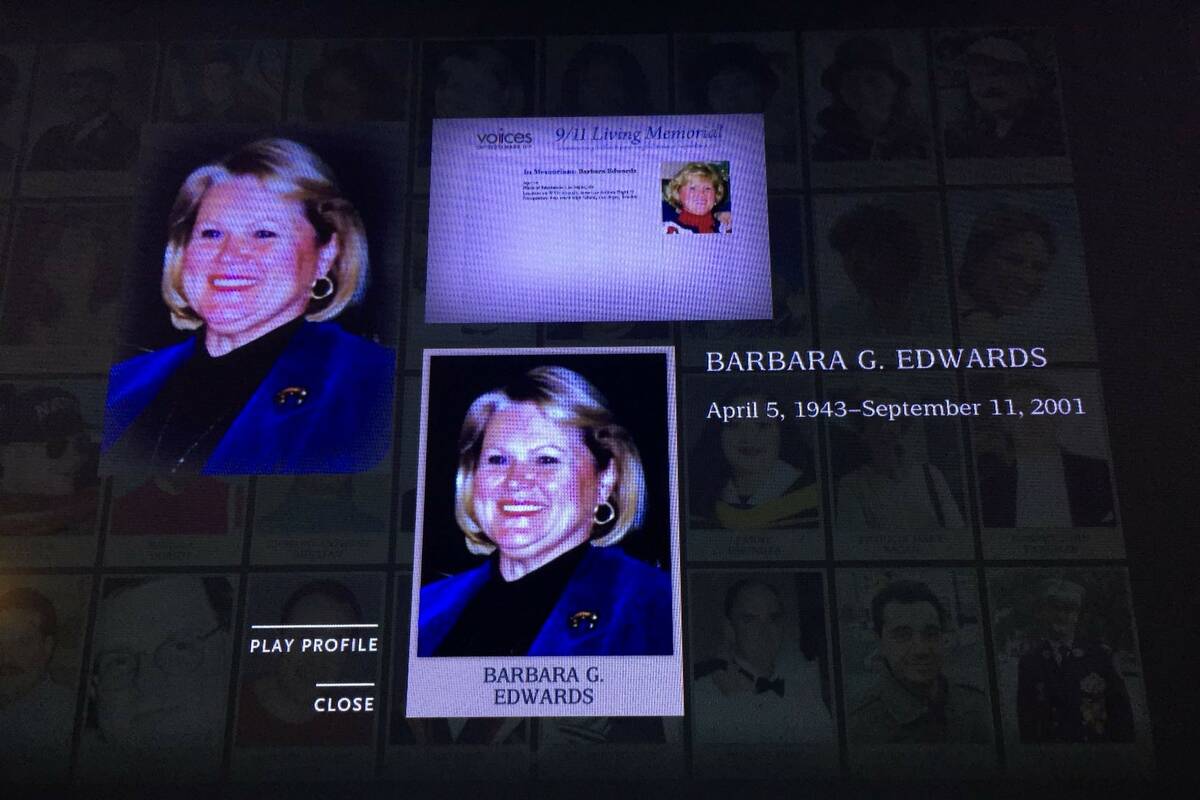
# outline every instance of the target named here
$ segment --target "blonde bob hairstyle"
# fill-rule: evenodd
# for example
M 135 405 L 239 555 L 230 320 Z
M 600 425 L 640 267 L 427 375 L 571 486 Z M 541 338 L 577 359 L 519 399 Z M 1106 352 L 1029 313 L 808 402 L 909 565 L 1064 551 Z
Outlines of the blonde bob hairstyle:
M 612 464 L 615 468 L 614 488 L 607 501 L 614 507 L 615 517 L 611 522 L 593 527 L 591 545 L 612 546 L 643 522 L 645 507 L 645 478 L 640 456 L 628 430 L 616 422 L 604 396 L 578 373 L 560 366 L 541 366 L 529 370 L 505 386 L 483 394 L 472 403 L 464 420 L 459 439 L 459 463 L 456 478 L 456 519 L 465 536 L 467 549 L 478 555 L 490 554 L 497 548 L 486 536 L 475 515 L 473 486 L 488 423 L 496 413 L 514 404 L 532 402 L 554 423 L 580 429 L 586 445 L 595 458 L 597 474 Z
M 700 177 L 708 181 L 715 191 L 716 199 L 714 205 L 720 204 L 726 196 L 726 183 L 720 172 L 710 164 L 701 162 L 690 162 L 682 167 L 667 184 L 664 190 L 664 199 L 677 210 L 683 205 L 679 199 L 679 190 L 693 177 Z
M 182 274 L 185 254 L 203 197 L 210 188 L 239 176 L 253 176 L 286 199 L 301 202 L 307 218 L 315 230 L 319 245 L 325 245 L 336 232 L 338 239 L 338 252 L 327 274 L 334 284 L 334 291 L 327 299 L 311 301 L 305 316 L 310 322 L 333 319 L 348 306 L 361 301 L 366 291 L 369 273 L 367 239 L 360 216 L 349 200 L 343 196 L 329 167 L 308 147 L 287 139 L 271 138 L 255 141 L 214 162 L 199 167 L 186 178 L 177 195 L 169 216 L 167 244 L 164 257 L 161 291 L 175 328 L 186 330 L 199 329 L 205 322 L 188 304 L 183 292 Z

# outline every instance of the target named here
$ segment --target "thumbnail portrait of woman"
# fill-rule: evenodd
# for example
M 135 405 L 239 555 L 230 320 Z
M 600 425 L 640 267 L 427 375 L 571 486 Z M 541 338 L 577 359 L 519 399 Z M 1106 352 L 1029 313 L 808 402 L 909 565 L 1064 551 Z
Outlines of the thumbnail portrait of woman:
M 163 473 L 245 474 L 358 472 L 372 467 L 390 447 L 394 351 L 348 332 L 333 320 L 366 297 L 369 273 L 366 231 L 353 201 L 342 192 L 330 167 L 306 145 L 284 138 L 256 140 L 192 171 L 182 183 L 170 212 L 161 277 L 161 298 L 174 329 L 195 332 L 182 342 L 117 363 L 110 373 L 102 447 L 109 469 Z
M 1025 314 L 1044 291 L 1057 252 L 1055 231 L 1050 222 L 1036 212 L 1006 204 L 999 204 L 980 214 L 974 221 L 967 239 L 957 282 L 963 295 L 959 298 L 960 320 L 966 332 L 977 336 L 990 334 L 1004 318 Z
M 1097 358 L 1094 319 L 1077 205 L 1073 193 L 1061 191 L 955 192 L 948 200 L 959 326 L 964 345 L 985 346 L 997 341 L 1020 346 L 1042 345 L 1059 361 L 1091 362 Z
M 664 165 L 663 192 L 663 230 L 665 234 L 690 234 L 733 233 L 729 185 L 729 162 L 706 163 L 700 162 L 689 162 L 681 165 Z
M 765 418 L 765 403 L 776 399 L 741 385 L 718 401 L 720 406 L 756 404 L 760 418 L 735 419 L 728 422 L 712 419 L 707 421 L 691 454 L 690 486 L 690 519 L 693 528 L 739 530 L 784 529 L 812 529 L 818 526 L 820 503 L 811 445 L 790 427 Z
M 467 551 L 487 558 L 474 568 L 424 584 L 420 593 L 417 656 L 668 655 L 673 652 L 672 582 L 668 572 L 627 553 L 622 540 L 643 526 L 648 506 L 647 472 L 630 428 L 616 417 L 606 397 L 581 372 L 558 365 L 539 365 L 514 371 L 506 383 L 475 398 L 461 423 L 454 488 L 454 515 L 460 531 L 434 530 L 426 513 L 425 553 L 433 552 L 435 537 L 463 535 Z

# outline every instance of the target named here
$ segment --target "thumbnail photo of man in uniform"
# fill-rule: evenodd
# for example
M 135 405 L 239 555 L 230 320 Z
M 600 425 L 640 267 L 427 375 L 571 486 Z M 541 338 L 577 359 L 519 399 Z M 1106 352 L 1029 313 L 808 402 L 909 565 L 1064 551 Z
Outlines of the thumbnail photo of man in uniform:
M 949 616 L 941 601 L 926 583 L 914 580 L 898 579 L 884 585 L 871 600 L 871 620 L 878 647 L 878 675 L 873 686 L 860 701 L 848 705 L 848 733 L 852 744 L 989 743 L 992 737 L 991 705 L 985 690 L 947 676 L 945 669 Z
M 720 609 L 719 617 L 699 617 L 693 604 L 693 642 L 724 642 L 715 652 L 702 653 L 694 667 L 692 695 L 694 736 L 698 742 L 726 744 L 771 744 L 785 747 L 803 742 L 821 743 L 833 738 L 833 724 L 826 700 L 822 670 L 824 640 L 823 611 L 820 607 L 820 577 L 804 575 L 796 582 L 807 608 L 800 610 L 806 621 L 800 622 L 796 611 L 785 608 L 782 582 L 788 579 L 785 574 L 748 574 L 732 580 L 718 576 L 694 576 L 694 594 L 707 594 L 710 600 L 702 606 L 711 610 Z M 723 589 L 723 601 L 718 605 L 710 601 Z
M 193 779 L 212 776 L 219 767 L 223 749 L 228 690 L 233 589 L 227 578 L 172 574 L 160 577 L 108 579 L 97 620 L 88 690 L 90 700 L 81 747 L 80 770 L 85 779 L 127 779 L 136 775 L 146 780 Z
M 1113 649 L 1106 643 L 1078 635 L 1080 619 L 1085 600 L 1085 587 L 1068 580 L 1049 578 L 1038 583 L 1035 606 L 1036 628 L 1032 637 L 1023 645 L 1018 664 L 1017 715 L 1020 738 L 1024 742 L 1131 742 L 1134 737 L 1133 714 L 1125 682 L 1115 665 Z
M 0 593 L 0 781 L 20 781 L 42 776 L 66 765 L 77 696 L 74 688 L 59 683 L 51 673 L 51 666 L 60 638 L 59 615 L 53 602 L 43 592 L 28 586 L 13 586 Z

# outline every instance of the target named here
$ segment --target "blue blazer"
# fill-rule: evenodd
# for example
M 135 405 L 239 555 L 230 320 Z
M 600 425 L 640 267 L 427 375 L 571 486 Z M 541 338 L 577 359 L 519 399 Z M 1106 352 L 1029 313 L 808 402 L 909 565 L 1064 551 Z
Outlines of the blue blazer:
M 667 574 L 627 555 L 618 547 L 588 547 L 560 598 L 531 645 L 528 656 L 669 655 L 673 652 L 672 598 L 671 581 Z M 422 588 L 419 601 L 418 656 L 431 657 L 454 626 L 467 604 L 488 580 L 490 562 L 485 563 L 468 571 L 437 581 Z M 592 612 L 595 625 L 584 624 L 572 629 L 569 619 L 578 612 Z
M 361 472 L 376 465 L 391 447 L 395 351 L 343 331 L 335 322 L 303 323 L 201 470 L 205 474 L 341 473 Z M 192 354 L 200 337 L 193 337 L 185 342 L 118 363 L 110 372 L 101 450 L 107 452 L 162 389 L 168 379 Z M 300 403 L 295 396 L 280 396 L 281 390 L 298 387 L 307 393 Z M 124 471 L 129 467 L 108 463 L 108 470 Z

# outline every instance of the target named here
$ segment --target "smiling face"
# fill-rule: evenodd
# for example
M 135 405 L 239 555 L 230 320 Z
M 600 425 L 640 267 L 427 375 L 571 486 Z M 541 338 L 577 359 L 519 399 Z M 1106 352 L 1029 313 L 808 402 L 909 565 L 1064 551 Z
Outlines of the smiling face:
M 884 605 L 882 630 L 880 634 L 880 652 L 895 677 L 903 683 L 916 687 L 926 687 L 933 683 L 941 673 L 944 656 L 944 637 L 940 619 L 937 610 L 932 603 L 926 601 L 912 602 L 893 602 Z
M 717 202 L 717 191 L 709 179 L 701 175 L 691 175 L 678 191 L 679 200 L 683 210 L 689 213 L 702 216 L 710 214 Z
M 983 257 L 983 262 L 979 267 L 975 290 L 978 298 L 997 312 L 1003 314 L 1015 314 L 1025 309 L 1044 291 L 1051 262 L 1050 250 L 1045 240 L 1035 232 L 1025 231 L 1009 236 L 998 243 Z
M 523 402 L 511 405 L 492 415 L 484 435 L 480 457 L 473 479 L 474 516 L 487 538 L 497 546 L 502 558 L 538 566 L 588 539 L 597 505 L 607 499 L 613 490 L 614 466 L 598 471 L 595 457 L 584 442 L 582 430 L 552 421 L 535 403 Z
M 185 249 L 182 272 L 183 295 L 192 309 L 206 322 L 207 336 L 225 339 L 230 345 L 224 352 L 247 343 L 304 314 L 310 299 L 313 282 L 327 273 L 337 253 L 338 243 L 336 233 L 322 246 L 300 202 L 283 197 L 252 176 L 238 176 L 209 188 L 201 201 L 191 235 Z

